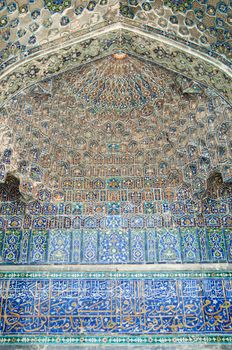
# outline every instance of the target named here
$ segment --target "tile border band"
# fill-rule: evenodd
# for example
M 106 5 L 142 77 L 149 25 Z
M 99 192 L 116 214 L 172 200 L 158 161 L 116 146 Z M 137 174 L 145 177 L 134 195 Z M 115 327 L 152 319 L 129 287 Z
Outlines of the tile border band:
M 81 271 L 77 272 L 65 271 L 59 272 L 61 271 L 43 271 L 27 272 L 29 271 L 21 272 L 17 271 L 5 272 L 0 271 L 0 279 L 9 279 L 7 280 L 16 279 L 58 279 L 62 278 L 69 279 L 102 279 L 106 280 L 113 279 L 133 279 L 137 280 L 146 279 L 158 279 L 162 278 L 175 279 L 185 279 L 192 278 L 196 279 L 213 278 L 213 279 L 218 278 L 232 278 L 232 271 L 225 271 L 221 270 L 217 271 L 201 271 L 197 270 L 193 271 L 187 271 L 184 270 L 180 271 L 145 271 L 136 271 L 132 272 L 124 271 L 113 272 L 107 271 L 97 271 L 87 272 Z
M 117 264 L 113 265 L 107 264 L 106 265 L 102 264 L 91 265 L 85 264 L 79 265 L 75 264 L 65 265 L 54 264 L 32 265 L 0 265 L 0 273 L 9 272 L 64 272 L 111 272 L 115 273 L 122 272 L 140 272 L 144 273 L 161 272 L 165 271 L 170 272 L 180 272 L 187 271 L 185 272 L 206 271 L 211 271 L 215 272 L 221 271 L 232 272 L 232 263 L 205 263 L 201 264 L 197 263 L 174 263 L 170 264 L 166 263 L 152 264 L 147 263 L 145 264 Z
M 125 344 L 133 346 L 135 344 L 139 345 L 170 344 L 197 344 L 201 343 L 208 344 L 206 343 L 215 344 L 232 344 L 232 335 L 213 334 L 201 335 L 191 335 L 185 334 L 182 335 L 178 334 L 170 335 L 166 335 L 144 336 L 143 335 L 133 336 L 130 335 L 126 336 L 95 336 L 97 335 L 89 336 L 82 335 L 72 336 L 65 336 L 61 335 L 47 336 L 34 335 L 28 336 L 0 336 L 0 346 L 4 344 L 57 344 L 62 345 L 73 344 L 84 345 L 88 344 L 97 345 L 102 344 L 115 346 L 116 345 L 121 345 Z

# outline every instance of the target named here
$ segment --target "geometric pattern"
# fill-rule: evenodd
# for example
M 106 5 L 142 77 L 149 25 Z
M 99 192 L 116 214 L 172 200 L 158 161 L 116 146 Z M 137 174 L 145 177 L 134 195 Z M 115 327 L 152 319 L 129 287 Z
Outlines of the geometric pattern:
M 93 25 L 100 25 L 117 20 L 133 19 L 133 25 L 147 25 L 164 36 L 174 37 L 176 41 L 184 42 L 188 45 L 194 46 L 198 45 L 198 49 L 208 51 L 210 56 L 218 53 L 220 58 L 229 64 L 229 60 L 231 56 L 231 35 L 230 31 L 231 19 L 231 5 L 229 0 L 222 1 L 216 0 L 208 5 L 208 1 L 178 0 L 151 1 L 131 0 L 116 1 L 112 0 L 79 1 L 63 0 L 45 0 L 36 5 L 33 1 L 24 2 L 20 1 L 7 3 L 3 0 L 0 5 L 0 26 L 2 33 L 1 38 L 0 69 L 4 69 L 9 65 L 15 63 L 16 59 L 21 59 L 43 48 L 45 42 L 51 43 L 57 39 L 58 30 L 62 36 L 66 34 L 70 35 L 79 34 L 86 26 L 92 29 Z M 27 25 L 23 23 L 27 15 Z
M 166 343 L 176 342 L 180 343 L 197 342 L 223 342 L 232 343 L 231 319 L 232 313 L 232 287 L 231 272 L 184 272 L 128 273 L 124 272 L 68 273 L 1 273 L 1 321 L 0 328 L 1 332 L 0 343 L 25 343 L 29 342 L 42 343 L 101 343 L 157 343 L 161 342 Z
M 9 100 L 2 115 L 6 124 L 2 139 L 4 148 L 0 159 L 6 170 L 12 163 L 11 169 L 20 179 L 20 192 L 12 185 L 15 192 L 14 197 L 8 188 L 10 181 L 6 171 L 0 174 L 8 183 L 0 192 L 0 251 L 2 264 L 114 264 L 191 263 L 232 262 L 231 217 L 231 194 L 229 161 L 230 143 L 230 106 L 203 86 L 161 67 L 121 52 L 37 84 Z M 213 176 L 215 168 L 219 171 Z
M 212 63 L 204 61 L 201 57 L 195 57 L 189 52 L 184 53 L 176 48 L 167 47 L 168 43 L 162 43 L 156 40 L 156 30 L 152 30 L 153 39 L 149 39 L 145 37 L 146 33 L 134 34 L 128 30 L 122 29 L 119 31 L 111 31 L 107 34 L 100 34 L 96 38 L 85 40 L 79 43 L 73 44 L 68 48 L 63 49 L 59 48 L 59 55 L 55 51 L 38 58 L 38 52 L 32 61 L 28 62 L 27 60 L 18 68 L 16 64 L 15 70 L 1 79 L 0 98 L 0 104 L 4 100 L 23 88 L 23 89 L 43 79 L 46 79 L 53 74 L 57 74 L 89 62 L 90 58 L 89 52 L 91 48 L 91 57 L 95 60 L 120 51 L 140 57 L 145 57 L 151 61 L 156 62 L 167 68 L 203 83 L 216 89 L 229 100 L 231 93 L 229 76 L 221 70 L 216 69 Z M 15 56 L 14 60 L 9 60 L 1 66 L 5 69 L 18 59 Z M 41 69 L 41 64 L 49 65 L 45 69 Z M 212 51 L 202 50 L 207 53 L 212 56 Z M 215 59 L 218 55 L 214 52 Z M 139 45 L 142 41 L 145 45 Z M 196 45 L 192 45 L 194 50 Z
M 193 263 L 232 262 L 232 248 L 231 229 L 217 228 L 156 228 L 150 229 L 125 229 L 121 228 L 109 229 L 86 229 L 52 230 L 40 229 L 42 230 L 22 230 L 18 229 L 0 230 L 1 243 L 0 250 L 1 259 L 0 264 L 118 264 L 123 264 L 134 263 L 138 264 L 155 263 Z
M 229 164 L 231 123 L 230 122 L 230 106 L 212 91 L 206 90 L 204 86 L 152 64 L 124 54 L 114 55 L 69 72 L 58 76 L 35 85 L 10 100 L 2 111 L 1 117 L 5 121 L 2 152 L 2 181 L 8 171 L 16 173 L 20 180 L 20 191 L 24 194 L 40 200 L 55 201 L 80 202 L 79 212 L 85 213 L 106 210 L 110 216 L 124 210 L 117 202 L 142 202 L 138 208 L 138 212 L 151 213 L 161 210 L 152 203 L 154 196 L 157 200 L 178 201 L 178 192 L 181 184 L 195 195 L 200 195 L 205 190 L 207 176 L 216 169 L 221 172 L 224 181 L 230 181 L 231 175 Z M 98 202 L 109 202 L 102 206 L 97 206 Z M 128 211 L 135 211 L 134 207 L 128 206 Z M 169 208 L 175 211 L 174 204 Z M 211 132 L 209 125 L 216 131 Z M 44 212 L 50 211 L 50 206 Z
M 231 35 L 230 31 L 231 21 L 231 3 L 229 0 L 219 1 L 215 0 L 210 2 L 198 0 L 162 0 L 157 2 L 149 0 L 145 2 L 141 0 L 122 0 L 120 3 L 120 15 L 125 18 L 129 19 L 131 25 L 147 26 L 149 32 L 155 32 L 178 41 L 186 44 L 206 52 L 211 56 L 218 54 L 225 63 L 231 66 Z
M 24 2 L 0 1 L 0 71 L 4 73 L 0 88 L 1 100 L 8 100 L 0 115 L 0 265 L 23 265 L 31 271 L 30 265 L 85 265 L 108 264 L 116 271 L 116 264 L 140 264 L 176 264 L 201 263 L 232 263 L 231 174 L 230 106 L 221 96 L 230 96 L 229 73 L 224 66 L 231 66 L 231 2 L 227 0 L 206 1 L 196 0 L 87 0 L 49 0 Z M 123 345 L 210 343 L 232 344 L 232 272 L 212 271 L 167 272 L 0 272 L 0 344 L 32 344 Z M 78 71 L 73 70 L 60 77 L 57 73 L 80 66 Z M 169 69 L 169 74 L 161 67 L 151 67 L 149 60 Z M 19 178 L 16 188 L 11 183 L 11 174 Z M 146 62 L 135 57 L 144 57 Z M 21 89 L 25 90 L 12 98 Z M 210 88 L 216 88 L 220 95 Z
M 231 180 L 231 108 L 221 96 L 228 98 L 231 92 L 227 67 L 231 67 L 231 0 L 219 0 L 58 0 L 24 1 L 4 0 L 0 2 L 0 69 L 3 78 L 0 87 L 1 101 L 8 100 L 0 115 L 0 182 L 0 205 L 0 264 L 22 265 L 29 270 L 39 269 L 28 265 L 89 265 L 86 269 L 91 271 L 91 265 L 112 265 L 105 270 L 116 270 L 116 264 L 139 264 L 161 264 L 171 263 L 174 269 L 178 264 L 209 263 L 212 272 L 199 271 L 179 272 L 99 272 L 100 268 L 95 266 L 96 272 L 0 272 L 0 344 L 53 344 L 124 345 L 210 343 L 232 344 L 232 272 L 217 271 L 216 263 L 232 263 Z M 11 197 L 5 187 L 9 173 L 19 178 L 17 188 L 10 187 L 15 196 Z M 57 75 L 61 72 L 80 66 L 78 71 L 69 71 L 64 78 Z M 157 66 L 151 67 L 150 61 L 168 68 L 169 72 Z M 83 266 L 69 270 L 83 270 Z
M 232 262 L 232 237 L 230 207 L 230 198 L 218 199 L 210 199 L 198 202 L 186 198 L 181 190 L 177 192 L 178 201 L 172 201 L 172 195 L 168 201 L 161 200 L 161 189 L 152 189 L 153 179 L 144 178 L 146 186 L 150 185 L 149 202 L 138 200 L 139 192 L 128 192 L 124 189 L 122 193 L 130 199 L 133 193 L 138 199 L 129 201 L 111 201 L 111 194 L 118 195 L 120 191 L 106 191 L 108 202 L 66 202 L 52 203 L 40 201 L 33 201 L 28 204 L 23 202 L 18 187 L 20 182 L 12 177 L 8 176 L 5 184 L 1 184 L 0 221 L 0 264 L 86 264 L 167 263 Z M 212 180 L 208 189 L 211 197 L 217 195 L 217 187 Z M 108 182 L 113 186 L 118 187 L 119 183 L 115 177 Z M 227 195 L 230 195 L 230 187 L 220 184 L 222 191 L 228 190 Z M 98 186 L 104 184 L 99 179 L 92 182 Z M 131 182 L 128 178 L 123 184 L 130 187 Z M 77 188 L 83 182 L 77 180 Z M 203 205 L 199 214 L 199 204 Z M 87 192 L 89 196 L 93 192 Z

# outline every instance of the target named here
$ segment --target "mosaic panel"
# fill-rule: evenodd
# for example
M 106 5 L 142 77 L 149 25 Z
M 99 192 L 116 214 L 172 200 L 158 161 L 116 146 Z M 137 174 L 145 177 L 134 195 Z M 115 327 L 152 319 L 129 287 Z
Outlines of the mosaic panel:
M 64 42 L 64 37 L 74 38 L 88 30 L 92 30 L 101 26 L 106 26 L 110 23 L 130 20 L 134 27 L 143 25 L 148 31 L 152 28 L 161 35 L 170 37 L 175 40 L 196 47 L 200 51 L 206 51 L 210 56 L 217 55 L 219 59 L 230 65 L 231 51 L 231 4 L 229 0 L 216 0 L 212 2 L 193 0 L 164 0 L 160 1 L 122 0 L 90 0 L 86 1 L 62 0 L 46 0 L 37 2 L 20 0 L 10 2 L 2 1 L 0 7 L 1 50 L 0 54 L 1 70 L 49 46 Z
M 104 343 L 134 343 L 139 342 L 143 343 L 176 342 L 184 343 L 193 342 L 201 342 L 204 336 L 205 342 L 232 342 L 231 315 L 232 310 L 231 305 L 231 273 L 223 272 L 209 273 L 205 272 L 173 273 L 164 272 L 160 273 L 99 273 L 2 273 L 0 283 L 1 287 L 1 337 L 1 343 L 40 342 L 56 343 L 69 341 L 70 343 L 89 342 L 89 335 L 95 343 L 102 342 L 102 335 Z
M 195 262 L 200 261 L 200 243 L 198 237 L 198 233 L 200 237 L 200 235 L 197 230 L 185 229 L 187 230 L 182 229 L 184 230 L 181 230 L 181 239 L 182 247 L 183 261 L 186 262 Z
M 51 230 L 47 229 L 41 230 L 1 230 L 3 242 L 0 253 L 1 259 L 0 264 L 100 264 L 157 263 L 194 263 L 231 262 L 231 251 L 232 247 L 231 238 L 231 230 L 221 228 L 213 229 L 209 228 L 199 229 L 195 227 L 186 229 L 160 228 L 137 230 L 129 230 L 121 228 L 117 229 L 108 229 Z
M 212 2 L 196 0 L 172 0 L 154 1 L 150 0 L 146 1 L 138 0 L 124 0 L 120 2 L 120 15 L 125 18 L 128 18 L 134 25 L 142 23 L 149 32 L 153 30 L 162 35 L 166 36 L 183 43 L 187 42 L 191 45 L 198 46 L 198 50 L 207 50 L 210 55 L 216 53 L 225 58 L 224 63 L 226 60 L 228 65 L 231 65 L 231 35 L 230 31 L 231 21 L 231 1 L 214 1 Z
M 115 30 L 113 25 L 111 30 L 108 34 L 101 33 L 96 37 L 71 44 L 67 48 L 62 48 L 58 45 L 49 53 L 44 51 L 42 56 L 35 55 L 28 61 L 21 62 L 20 66 L 15 65 L 14 71 L 10 71 L 1 79 L 0 94 L 0 101 L 1 105 L 11 96 L 31 85 L 44 79 L 71 69 L 90 62 L 90 59 L 95 60 L 117 52 L 126 52 L 132 55 L 134 54 L 160 64 L 167 68 L 203 83 L 215 89 L 230 102 L 231 95 L 231 78 L 226 69 L 218 69 L 218 66 L 210 61 L 205 61 L 201 56 L 197 57 L 193 55 L 190 50 L 184 51 L 180 50 L 176 47 L 171 46 L 167 43 L 158 41 L 155 29 L 149 27 L 149 37 L 146 32 L 139 34 L 127 29 Z M 217 60 L 218 54 L 204 48 L 203 52 L 212 56 Z M 8 60 L 2 67 L 6 68 L 16 61 L 16 56 L 14 60 Z M 202 90 L 195 84 L 191 90 L 195 92 Z M 188 46 L 192 46 L 193 50 L 200 50 L 197 46 L 188 42 Z M 41 69 L 42 65 L 47 68 Z
M 92 213 L 101 211 L 109 215 L 120 215 L 122 208 L 121 202 L 133 202 L 138 212 L 154 213 L 156 209 L 152 202 L 155 196 L 168 201 L 177 201 L 177 187 L 183 186 L 195 195 L 200 195 L 206 188 L 208 176 L 214 171 L 221 172 L 223 181 L 229 182 L 231 178 L 230 157 L 231 108 L 224 100 L 209 89 L 182 76 L 173 73 L 163 68 L 124 54 L 114 54 L 109 57 L 87 65 L 75 71 L 71 71 L 40 83 L 26 90 L 10 101 L 1 112 L 1 118 L 5 126 L 2 138 L 2 150 L 3 180 L 8 172 L 13 172 L 20 177 L 20 193 L 42 200 L 80 202 L 79 212 Z M 217 197 L 229 197 L 230 192 L 225 183 Z M 108 202 L 102 208 L 94 203 Z M 194 86 L 200 87 L 200 92 L 194 92 Z M 48 207 L 52 216 L 52 208 Z
M 119 5 L 116 0 L 78 1 L 64 0 L 46 0 L 37 2 L 31 1 L 15 1 L 9 2 L 2 0 L 0 6 L 0 26 L 1 34 L 0 38 L 1 42 L 0 58 L 1 70 L 18 61 L 41 50 L 49 45 L 53 46 L 53 41 L 62 43 L 64 40 L 63 36 L 68 33 L 70 36 L 74 37 L 87 28 L 91 28 L 95 25 L 107 24 L 107 19 L 114 18 L 118 13 Z
M 32 86 L 10 100 L 2 111 L 1 117 L 7 124 L 2 133 L 3 150 L 1 158 L 2 167 L 0 193 L 0 225 L 2 234 L 1 255 L 3 264 L 82 264 L 171 263 L 226 262 L 231 260 L 231 201 L 232 195 L 230 158 L 231 109 L 227 102 L 205 86 L 156 65 L 121 52 L 46 80 Z M 21 180 L 13 179 L 12 173 Z

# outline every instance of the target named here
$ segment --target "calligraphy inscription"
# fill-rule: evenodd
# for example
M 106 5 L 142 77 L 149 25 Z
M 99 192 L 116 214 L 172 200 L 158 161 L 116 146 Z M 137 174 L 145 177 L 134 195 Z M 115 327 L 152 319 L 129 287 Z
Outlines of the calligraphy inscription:
M 232 334 L 232 284 L 230 278 L 171 278 L 157 279 L 148 277 L 143 279 L 129 278 L 114 278 L 102 279 L 80 278 L 76 279 L 64 278 L 23 278 L 10 279 L 4 278 L 0 281 L 1 295 L 1 324 L 0 328 L 1 334 L 5 336 L 14 335 L 81 335 L 134 335 L 173 334 L 177 333 L 188 334 Z

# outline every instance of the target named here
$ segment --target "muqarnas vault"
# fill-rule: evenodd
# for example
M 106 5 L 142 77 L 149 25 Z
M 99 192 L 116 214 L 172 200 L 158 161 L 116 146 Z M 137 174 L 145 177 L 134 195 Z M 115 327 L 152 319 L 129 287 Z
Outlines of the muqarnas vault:
M 160 67 L 124 54 L 116 54 L 34 85 L 10 100 L 2 111 L 6 124 L 3 139 L 5 147 L 2 153 L 2 175 L 11 170 L 20 180 L 21 198 L 17 188 L 17 180 L 9 176 L 1 191 L 1 239 L 2 263 L 33 264 L 50 263 L 75 264 L 180 262 L 231 262 L 231 175 L 228 161 L 230 149 L 230 106 L 210 89 Z
M 231 141 L 230 105 L 213 90 L 199 83 L 147 61 L 120 52 L 47 79 L 25 89 L 7 101 L 1 111 L 2 128 L 1 197 L 0 215 L 1 235 L 1 264 L 29 265 L 58 264 L 78 265 L 117 264 L 192 263 L 215 263 L 232 262 L 231 203 L 231 170 L 229 164 Z M 226 271 L 210 272 L 131 272 L 58 273 L 8 272 L 1 274 L 1 343 L 90 344 L 124 344 L 203 343 L 231 343 L 231 273 Z

